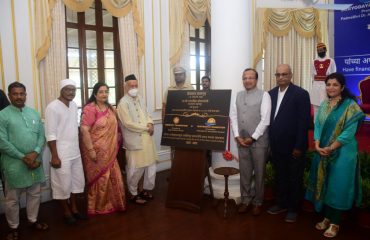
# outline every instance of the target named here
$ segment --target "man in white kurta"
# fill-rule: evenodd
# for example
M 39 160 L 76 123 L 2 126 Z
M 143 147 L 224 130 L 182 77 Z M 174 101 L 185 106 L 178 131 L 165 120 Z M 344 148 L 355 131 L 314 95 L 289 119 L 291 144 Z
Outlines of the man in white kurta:
M 138 183 L 141 177 L 144 175 L 143 187 L 145 192 L 152 190 L 155 184 L 156 168 L 156 163 L 157 157 L 155 144 L 152 136 L 154 132 L 153 123 L 144 104 L 141 100 L 138 94 L 138 84 L 135 75 L 128 75 L 125 79 L 125 95 L 120 101 L 117 108 L 118 116 L 122 124 L 123 142 L 126 151 L 127 167 L 126 165 L 127 182 L 128 188 L 132 196 L 133 201 L 140 204 L 145 203 L 145 199 L 140 199 L 143 195 L 139 196 L 138 191 Z M 145 196 L 149 196 L 147 192 Z
M 50 172 L 52 193 L 53 199 L 60 200 L 64 213 L 65 222 L 70 225 L 76 223 L 76 219 L 84 218 L 77 210 L 74 194 L 83 193 L 85 184 L 84 174 L 79 146 L 78 129 L 78 108 L 76 104 L 73 100 L 76 90 L 74 81 L 69 79 L 61 80 L 61 88 L 60 97 L 49 104 L 46 109 L 45 114 L 45 127 L 46 137 L 51 153 L 52 157 L 50 162 L 51 166 Z
M 326 56 L 327 51 L 325 43 L 317 43 L 317 51 L 318 57 L 313 60 L 312 67 L 312 86 L 310 94 L 310 101 L 313 106 L 314 114 L 314 118 L 317 114 L 318 108 L 323 101 L 327 99 L 327 96 L 325 86 L 325 80 L 328 75 L 336 71 L 336 66 L 335 61 L 331 58 Z

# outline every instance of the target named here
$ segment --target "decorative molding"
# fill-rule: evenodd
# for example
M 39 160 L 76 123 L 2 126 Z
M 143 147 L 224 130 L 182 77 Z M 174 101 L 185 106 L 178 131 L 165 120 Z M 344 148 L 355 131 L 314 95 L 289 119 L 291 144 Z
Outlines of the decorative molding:
M 160 22 L 159 27 L 160 25 L 160 54 L 161 64 L 160 69 L 161 75 L 160 73 L 161 79 L 160 78 L 161 87 L 161 100 L 163 97 L 163 50 L 162 46 L 163 48 L 162 29 L 162 1 L 160 0 L 159 12 Z M 157 110 L 162 110 L 162 107 L 159 109 Z
M 15 25 L 15 19 L 14 2 L 15 1 L 11 0 L 11 8 L 12 26 L 13 40 L 14 54 L 14 58 L 16 74 L 16 81 L 19 82 L 19 65 L 18 58 L 17 41 Z
M 2 51 L 2 46 L 1 35 L 0 38 L 0 73 L 2 84 L 2 88 L 4 91 L 5 93 L 6 91 L 5 79 L 4 70 L 3 64 Z
M 152 80 L 154 84 L 154 110 L 156 110 L 156 90 L 155 86 L 156 80 L 156 72 L 155 53 L 154 48 L 155 50 L 155 38 L 154 34 L 155 30 L 154 25 L 154 1 L 151 1 L 151 10 L 152 16 L 151 14 L 152 20 L 152 56 L 152 71 L 153 75 L 152 76 Z M 148 102 L 147 105 L 148 107 Z
M 171 167 L 171 162 L 172 161 L 168 160 L 163 162 L 158 162 L 156 166 L 157 167 L 156 171 L 159 172 L 170 169 Z
M 160 69 L 159 67 L 160 73 L 160 84 L 161 100 L 163 97 L 163 50 L 162 29 L 162 2 L 163 1 L 159 0 L 159 29 L 160 53 Z M 161 111 L 162 109 L 162 103 L 160 103 L 161 108 L 160 106 L 158 109 L 157 104 L 157 94 L 156 81 L 154 81 L 154 90 L 155 88 L 154 95 L 154 111 Z
M 31 0 L 28 0 L 29 23 L 30 39 L 31 56 L 32 68 L 33 85 L 34 95 L 34 103 L 35 109 L 36 109 L 40 112 L 41 108 L 40 108 L 38 99 L 40 98 L 41 100 L 41 89 L 37 87 L 40 86 L 37 81 L 37 71 L 35 57 L 34 39 L 33 24 L 32 9 Z

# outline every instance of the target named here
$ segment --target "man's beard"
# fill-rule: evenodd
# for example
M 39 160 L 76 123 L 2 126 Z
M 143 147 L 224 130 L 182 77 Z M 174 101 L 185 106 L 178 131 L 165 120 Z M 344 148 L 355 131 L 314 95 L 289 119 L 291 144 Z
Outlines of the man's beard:
M 326 52 L 321 52 L 319 54 L 318 52 L 318 56 L 321 58 L 324 58 L 326 56 Z

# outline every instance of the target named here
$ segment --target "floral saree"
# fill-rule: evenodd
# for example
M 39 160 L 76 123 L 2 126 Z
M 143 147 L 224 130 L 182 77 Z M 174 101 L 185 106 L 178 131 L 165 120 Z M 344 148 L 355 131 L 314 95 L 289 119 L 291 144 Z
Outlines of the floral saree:
M 358 147 L 355 135 L 359 125 L 363 121 L 364 115 L 356 102 L 351 99 L 345 99 L 340 105 L 331 108 L 328 100 L 324 101 L 320 107 L 315 123 L 314 139 L 320 141 L 320 148 L 327 147 L 336 140 L 343 145 L 337 149 L 328 157 L 322 157 L 316 152 L 312 160 L 306 195 L 306 199 L 310 200 L 314 204 L 316 211 L 321 211 L 324 204 L 339 210 L 349 210 L 354 204 L 359 205 L 361 201 L 361 179 L 359 171 L 359 163 L 357 159 L 358 151 Z
M 121 173 L 116 156 L 118 151 L 118 125 L 115 113 L 109 108 L 104 111 L 100 112 L 94 103 L 90 103 L 84 107 L 82 116 L 81 125 L 89 126 L 91 139 L 96 155 L 96 162 L 90 159 L 88 151 L 84 143 L 81 144 L 81 151 L 85 174 L 87 182 L 88 192 L 88 215 L 105 214 L 117 211 L 124 211 L 126 205 L 124 187 Z

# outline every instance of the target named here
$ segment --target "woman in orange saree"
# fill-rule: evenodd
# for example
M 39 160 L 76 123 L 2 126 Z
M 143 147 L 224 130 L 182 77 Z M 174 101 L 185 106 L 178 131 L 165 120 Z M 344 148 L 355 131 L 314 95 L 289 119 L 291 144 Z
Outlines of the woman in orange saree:
M 81 152 L 88 189 L 88 198 L 87 211 L 88 215 L 105 214 L 111 213 L 117 211 L 124 211 L 126 207 L 124 186 L 121 173 L 116 156 L 118 151 L 118 125 L 115 110 L 108 102 L 109 88 L 105 83 L 98 83 L 94 86 L 92 94 L 88 102 L 83 109 L 81 124 L 82 141 L 81 148 Z

